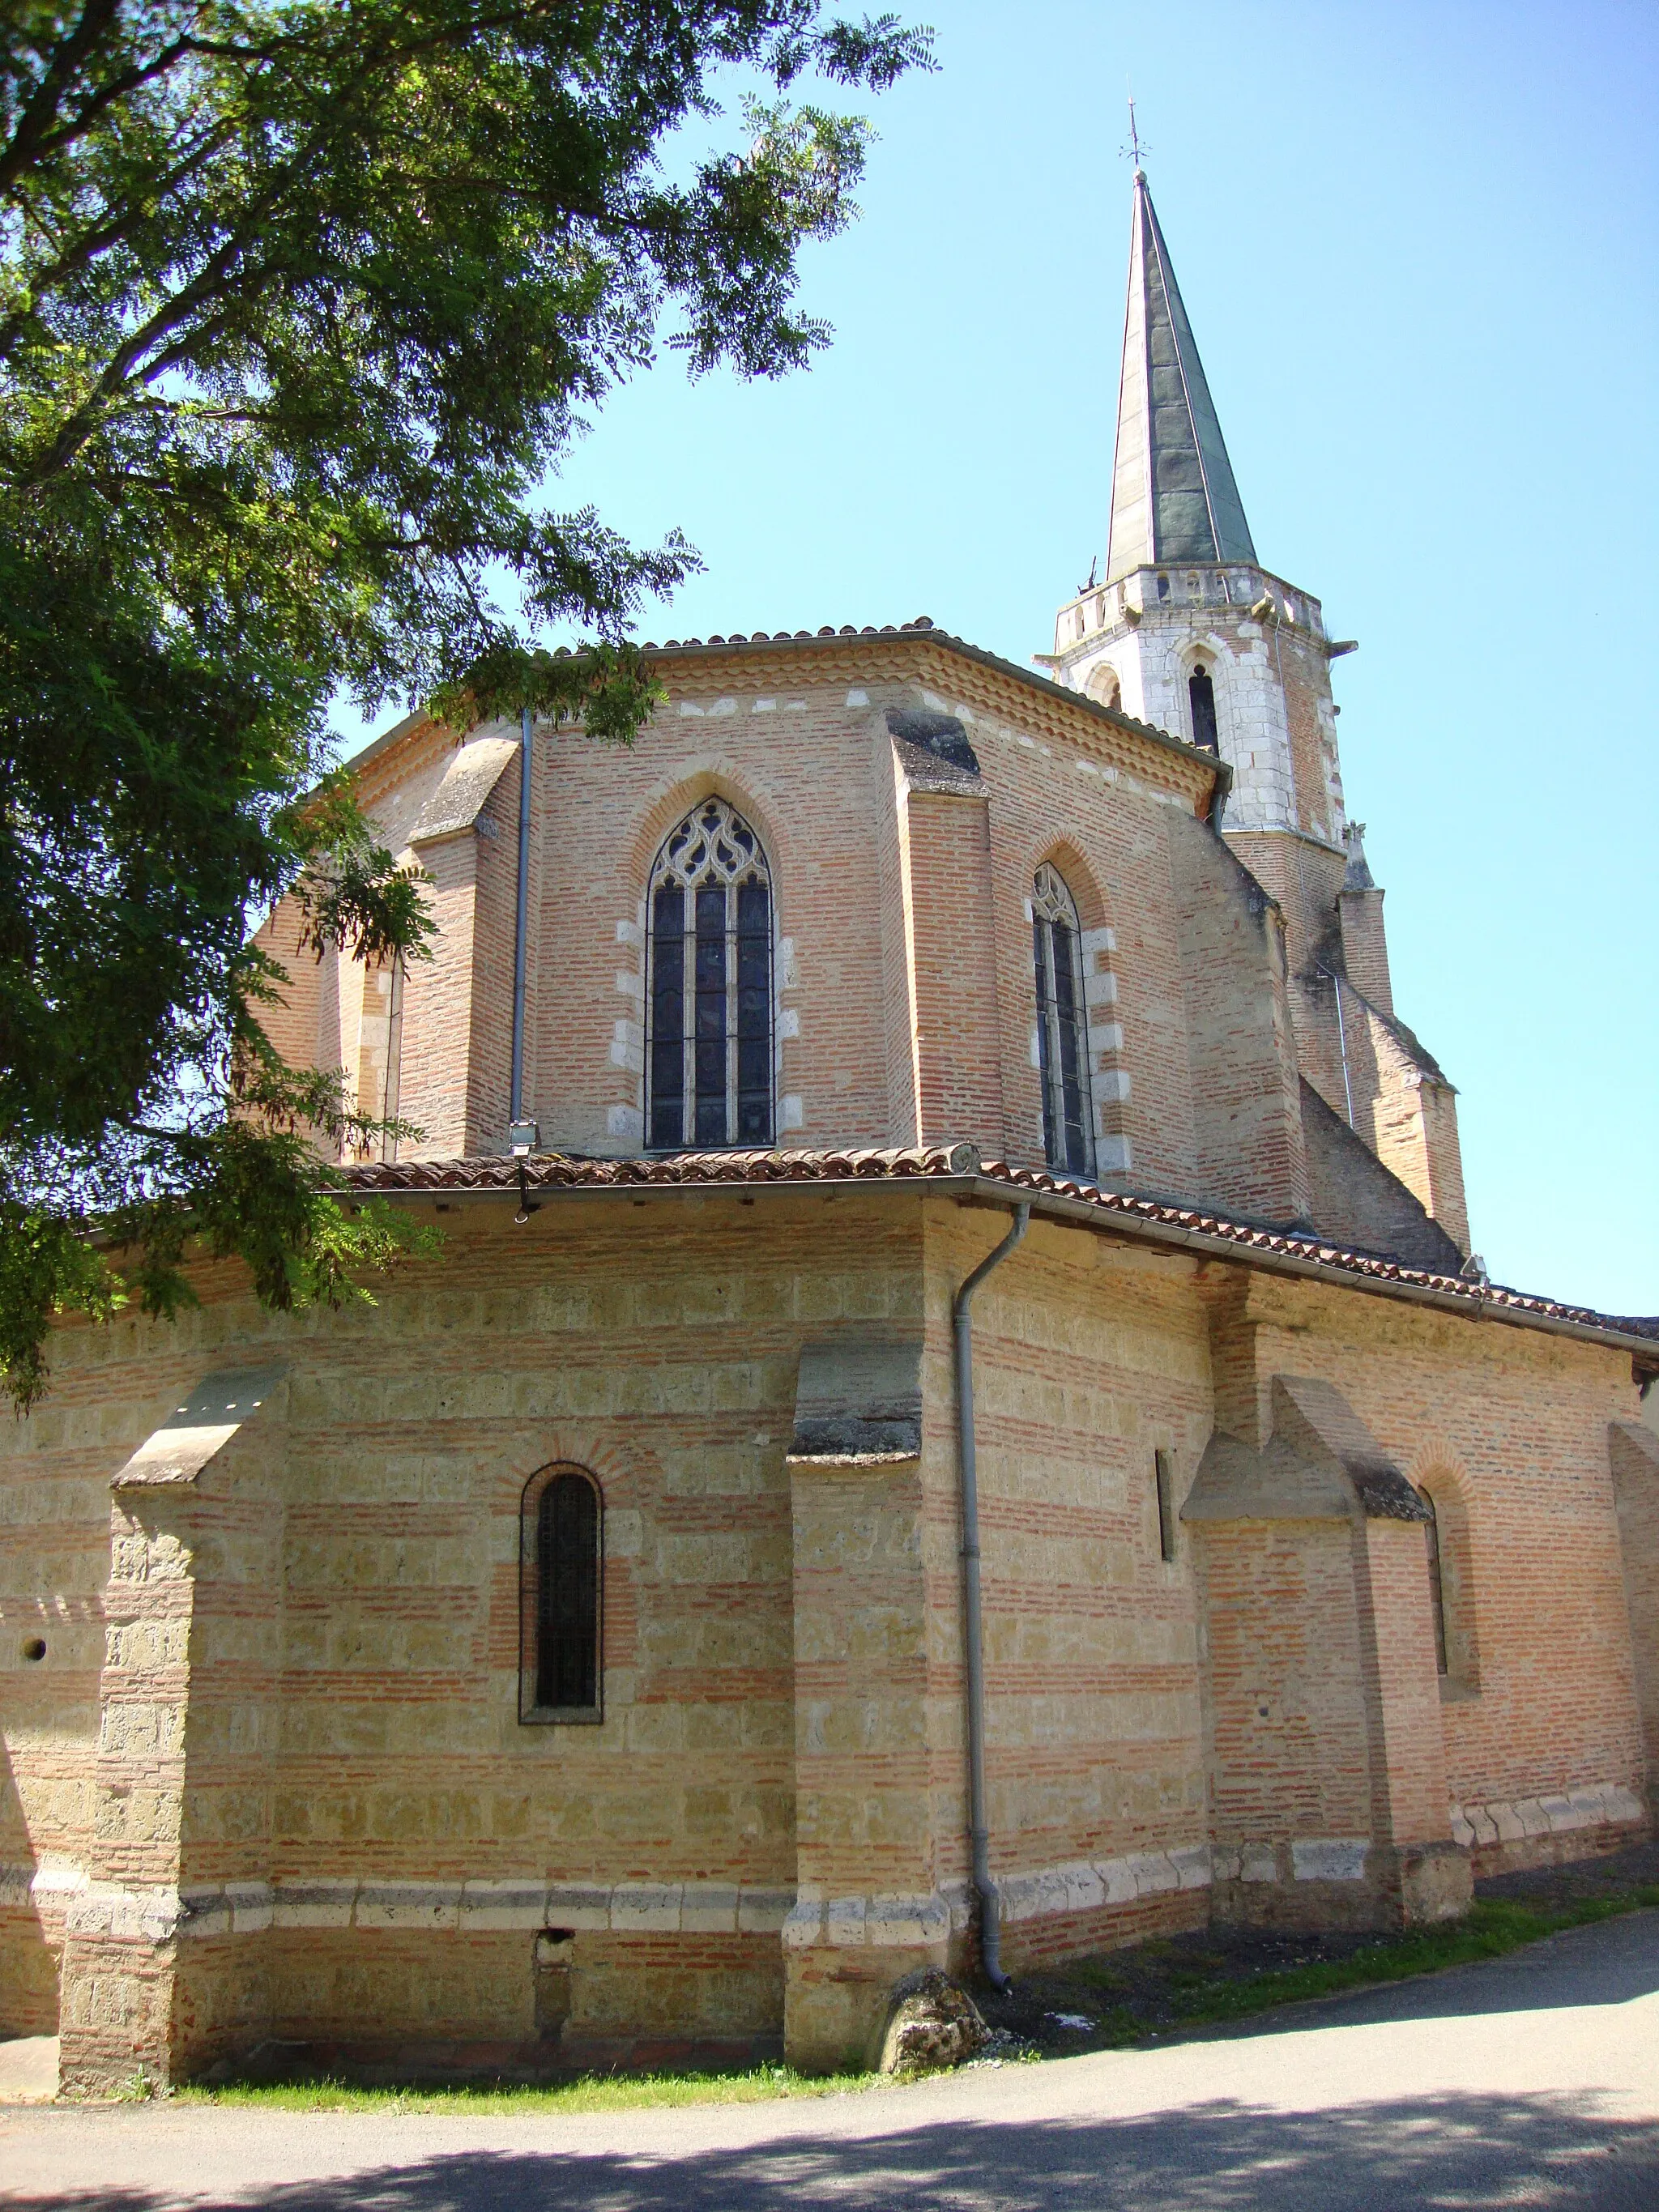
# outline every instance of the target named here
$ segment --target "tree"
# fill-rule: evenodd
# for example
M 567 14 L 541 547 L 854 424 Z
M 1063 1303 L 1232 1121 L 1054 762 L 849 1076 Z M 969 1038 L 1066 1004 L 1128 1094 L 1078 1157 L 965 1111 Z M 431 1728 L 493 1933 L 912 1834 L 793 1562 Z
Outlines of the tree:
M 670 590 L 697 560 L 683 538 L 635 550 L 591 511 L 554 513 L 537 496 L 588 409 L 667 343 L 699 374 L 720 362 L 765 377 L 804 363 L 829 332 L 794 307 L 799 246 L 848 222 L 868 133 L 862 120 L 788 97 L 805 77 L 878 90 L 930 58 L 928 33 L 826 17 L 813 0 L 13 0 L 0 33 L 0 1366 L 20 1405 L 40 1393 L 53 1312 L 106 1313 L 126 1297 L 165 1314 L 191 1295 L 180 1262 L 189 1238 L 243 1258 L 268 1304 L 355 1296 L 362 1267 L 392 1263 L 416 1233 L 394 1213 L 343 1207 L 306 1131 L 349 1143 L 374 1137 L 332 1078 L 286 1069 L 259 1021 L 283 974 L 251 946 L 250 918 L 291 894 L 313 951 L 331 942 L 368 959 L 422 957 L 428 930 L 416 881 L 398 871 L 327 763 L 325 708 L 343 685 L 368 709 L 396 696 L 467 719 L 520 705 L 580 717 L 596 738 L 629 738 L 654 697 L 629 629 L 643 595 Z M 741 145 L 670 167 L 693 127 L 713 127 L 722 78 L 743 83 Z M 542 641 L 555 623 L 576 623 L 586 648 L 557 657 Z

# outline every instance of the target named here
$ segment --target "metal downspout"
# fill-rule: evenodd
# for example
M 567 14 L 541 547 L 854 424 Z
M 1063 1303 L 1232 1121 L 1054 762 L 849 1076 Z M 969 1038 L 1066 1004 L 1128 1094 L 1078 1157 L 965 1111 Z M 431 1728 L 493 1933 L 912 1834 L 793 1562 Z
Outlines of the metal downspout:
M 1321 963 L 1320 969 L 1333 983 L 1339 1030 L 1340 1054 L 1344 1083 L 1347 1121 L 1351 1128 L 1354 1127 L 1353 1105 L 1341 994 L 1343 978 Z
M 526 706 L 521 713 L 521 749 L 512 1036 L 510 1123 L 517 1125 L 523 1120 L 523 1074 L 527 924 L 528 868 L 527 864 L 531 817 L 531 793 L 532 752 L 532 711 Z
M 1023 1241 L 1029 1225 L 1030 1205 L 1020 1203 L 1007 1235 L 965 1279 L 955 1297 L 953 1312 L 963 1524 L 962 1554 L 964 1601 L 963 1636 L 969 1749 L 969 1820 L 973 1881 L 980 1900 L 981 1958 L 986 1977 L 1000 1992 L 1011 1986 L 1000 1959 L 1000 1899 L 991 1875 L 986 1803 L 984 1678 L 981 1619 L 981 1560 L 974 1414 L 970 1301 L 980 1283 Z

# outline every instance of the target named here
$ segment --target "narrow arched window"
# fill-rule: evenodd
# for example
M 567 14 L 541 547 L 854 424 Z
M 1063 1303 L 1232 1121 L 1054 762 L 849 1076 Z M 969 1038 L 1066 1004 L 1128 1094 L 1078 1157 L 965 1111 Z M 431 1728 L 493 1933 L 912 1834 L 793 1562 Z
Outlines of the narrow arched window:
M 1049 1165 L 1083 1176 L 1094 1174 L 1094 1151 L 1081 936 L 1075 903 L 1059 873 L 1046 862 L 1036 872 L 1032 896 L 1038 1052 L 1042 1097 L 1045 1156 Z
M 1218 735 L 1216 705 L 1212 679 L 1207 669 L 1200 665 L 1194 669 L 1188 680 L 1193 741 L 1197 746 L 1218 754 Z
M 1089 695 L 1100 703 L 1114 710 L 1121 711 L 1121 681 L 1115 670 L 1107 665 L 1097 670 L 1089 679 L 1088 687 Z
M 1424 1528 L 1437 1674 L 1443 1677 L 1449 1674 L 1447 1632 L 1439 1525 L 1434 1501 L 1428 1491 L 1419 1489 L 1419 1494 L 1429 1514 Z
M 773 1140 L 772 908 L 769 872 L 757 835 L 726 801 L 711 797 L 687 816 L 664 842 L 652 871 L 647 899 L 647 1023 L 646 1113 L 648 1146 L 654 1150 L 770 1145 Z
M 532 1479 L 526 1490 L 521 1518 L 520 1719 L 526 1721 L 599 1721 L 602 1717 L 603 1510 L 598 1486 L 583 1469 L 556 1468 Z

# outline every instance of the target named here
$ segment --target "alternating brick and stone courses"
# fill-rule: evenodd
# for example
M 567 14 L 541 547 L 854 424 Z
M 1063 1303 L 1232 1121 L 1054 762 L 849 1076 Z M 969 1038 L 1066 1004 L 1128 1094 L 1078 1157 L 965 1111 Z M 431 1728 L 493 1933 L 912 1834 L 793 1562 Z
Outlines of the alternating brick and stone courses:
M 1585 1316 L 1478 1303 L 1468 1285 L 1123 1200 L 981 1164 L 964 1149 L 712 1164 L 701 1177 L 573 1166 L 523 1222 L 512 1176 L 484 1165 L 365 1171 L 445 1227 L 444 1256 L 353 1316 L 262 1316 L 228 1269 L 204 1272 L 198 1314 L 62 1334 L 52 1402 L 7 1436 L 9 1625 L 43 1568 L 59 1593 L 28 1601 L 48 1654 L 8 1668 L 7 2025 L 62 2028 L 66 2079 L 87 2089 L 190 2072 L 270 2040 L 419 2063 L 567 2063 L 641 2049 L 786 2049 L 811 2064 L 860 2050 L 902 1972 L 929 1961 L 973 1972 L 978 1920 L 965 1837 L 959 1503 L 950 1300 L 1021 1201 L 1036 1209 L 1027 1240 L 979 1294 L 975 1346 L 993 1856 L 1009 1968 L 1228 1915 L 1287 1924 L 1388 1924 L 1458 1908 L 1472 1868 L 1602 1846 L 1644 1821 L 1652 1674 L 1632 1632 L 1655 1566 L 1629 1498 L 1653 1483 L 1630 1373 L 1659 1343 Z M 520 1504 L 538 1468 L 586 1468 L 605 1500 L 604 1717 L 589 1728 L 520 1723 Z M 1452 1671 L 1437 1673 L 1419 1490 L 1437 1503 Z M 877 1402 L 883 1448 L 841 1448 Z M 1158 1453 L 1178 1517 L 1159 1527 Z
M 866 2055 L 897 1981 L 923 1965 L 975 1977 L 994 1932 L 1006 1971 L 1224 1918 L 1286 1927 L 1396 1927 L 1461 1911 L 1474 1872 L 1608 1847 L 1648 1826 L 1659 1741 L 1659 1328 L 1495 1286 L 1471 1256 L 1451 1084 L 1396 1011 L 1378 891 L 1343 805 L 1322 612 L 1258 562 L 1141 179 L 1108 575 L 1064 608 L 1048 675 L 1011 665 L 921 622 L 651 647 L 664 696 L 633 747 L 599 748 L 576 726 L 449 730 L 416 714 L 359 757 L 358 787 L 388 847 L 425 873 L 434 957 L 382 971 L 302 951 L 291 906 L 260 933 L 290 980 L 271 1032 L 292 1062 L 336 1071 L 362 1109 L 419 1130 L 328 1166 L 346 1204 L 376 1194 L 441 1231 L 441 1246 L 343 1311 L 263 1312 L 235 1267 L 192 1261 L 196 1309 L 55 1333 L 50 1395 L 0 1441 L 0 2032 L 58 2032 L 72 2091 L 182 2079 L 274 2043 L 334 2064 L 492 2074 L 780 2051 L 811 2067 Z M 520 884 L 525 888 L 523 1095 L 512 1095 Z M 985 1879 L 969 1838 L 974 1753 L 983 1753 Z

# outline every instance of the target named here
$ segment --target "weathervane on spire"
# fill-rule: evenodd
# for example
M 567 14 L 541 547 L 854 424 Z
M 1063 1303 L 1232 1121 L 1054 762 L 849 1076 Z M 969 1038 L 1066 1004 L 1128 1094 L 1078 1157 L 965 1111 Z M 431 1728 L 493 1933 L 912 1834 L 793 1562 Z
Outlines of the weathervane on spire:
M 1141 157 L 1151 149 L 1139 137 L 1133 95 L 1130 94 L 1127 100 L 1129 116 L 1129 140 L 1121 149 L 1121 155 L 1133 160 L 1137 179 L 1145 177 Z

